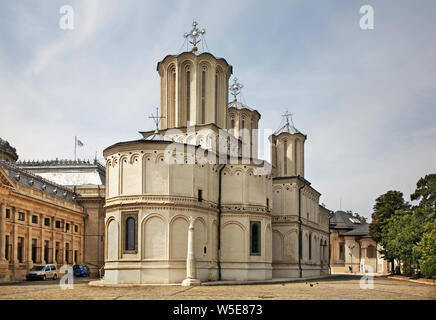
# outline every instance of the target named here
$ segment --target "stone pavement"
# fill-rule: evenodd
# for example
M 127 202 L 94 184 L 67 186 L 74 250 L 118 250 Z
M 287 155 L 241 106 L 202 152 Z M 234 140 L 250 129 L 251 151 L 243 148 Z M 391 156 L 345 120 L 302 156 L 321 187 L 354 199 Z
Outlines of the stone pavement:
M 68 290 L 62 290 L 59 285 L 59 281 L 34 281 L 0 285 L 0 299 L 6 300 L 13 299 L 41 299 L 45 300 L 56 299 L 83 299 L 87 300 L 104 299 L 111 299 L 176 300 L 180 299 L 193 300 L 199 299 L 204 300 L 216 299 L 235 300 L 245 299 L 249 300 L 264 299 L 296 300 L 325 299 L 349 299 L 354 300 L 377 299 L 417 299 L 436 300 L 436 287 L 429 285 L 392 279 L 385 277 L 375 277 L 374 282 L 374 289 L 360 289 L 360 276 L 344 275 L 321 279 L 290 283 L 274 284 L 237 285 L 184 287 L 178 286 L 148 286 L 126 287 L 94 287 L 87 284 L 90 279 L 75 279 L 74 289 Z

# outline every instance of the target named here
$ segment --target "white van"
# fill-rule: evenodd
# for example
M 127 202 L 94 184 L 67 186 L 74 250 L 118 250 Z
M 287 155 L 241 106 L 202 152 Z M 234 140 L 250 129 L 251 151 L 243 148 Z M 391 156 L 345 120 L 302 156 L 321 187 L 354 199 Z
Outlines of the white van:
M 41 264 L 39 265 L 34 265 L 34 266 L 26 275 L 26 280 L 30 280 L 43 279 L 41 280 L 51 279 L 56 280 L 58 276 L 57 277 L 57 273 L 56 266 L 53 264 Z

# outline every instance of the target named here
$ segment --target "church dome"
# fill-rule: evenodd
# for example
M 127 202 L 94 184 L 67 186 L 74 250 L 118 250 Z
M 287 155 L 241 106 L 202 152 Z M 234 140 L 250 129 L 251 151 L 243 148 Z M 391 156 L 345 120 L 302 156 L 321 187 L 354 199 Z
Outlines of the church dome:
M 15 148 L 10 145 L 9 142 L 1 138 L 0 139 L 0 160 L 2 160 L 10 162 L 16 162 L 18 159 L 18 155 Z

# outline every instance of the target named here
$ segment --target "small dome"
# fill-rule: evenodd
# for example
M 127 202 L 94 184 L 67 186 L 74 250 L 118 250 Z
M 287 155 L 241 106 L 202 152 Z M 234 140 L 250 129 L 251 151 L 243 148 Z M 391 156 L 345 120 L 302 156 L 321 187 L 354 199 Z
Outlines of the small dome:
M 281 134 L 282 133 L 296 134 L 298 133 L 302 134 L 299 130 L 295 128 L 293 124 L 291 124 L 288 122 L 286 122 L 285 125 L 284 125 L 278 129 L 278 130 L 274 132 L 274 135 L 277 136 Z
M 2 160 L 10 162 L 16 162 L 18 159 L 18 154 L 16 153 L 16 149 L 11 146 L 8 141 L 4 140 L 5 139 L 0 138 L 0 160 Z

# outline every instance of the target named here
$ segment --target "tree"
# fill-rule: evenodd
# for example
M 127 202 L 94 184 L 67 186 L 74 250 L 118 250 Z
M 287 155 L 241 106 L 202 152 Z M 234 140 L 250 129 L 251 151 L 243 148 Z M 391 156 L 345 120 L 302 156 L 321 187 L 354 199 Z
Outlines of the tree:
M 403 264 L 404 273 L 407 275 L 411 275 L 412 269 L 411 267 L 412 263 L 416 262 L 419 256 L 415 248 L 416 244 L 421 240 L 424 230 L 425 212 L 420 208 L 414 208 L 416 209 L 412 212 L 405 210 L 403 212 L 399 212 L 391 217 L 383 228 L 384 230 L 383 241 L 383 246 L 390 258 L 400 260 Z
M 419 207 L 425 210 L 429 218 L 435 217 L 436 213 L 436 174 L 427 174 L 424 178 L 420 178 L 417 183 L 415 191 L 410 197 L 412 201 L 419 200 Z
M 373 208 L 372 221 L 369 226 L 370 236 L 377 242 L 381 242 L 383 236 L 382 233 L 382 228 L 387 224 L 388 220 L 398 212 L 402 213 L 410 208 L 410 205 L 405 201 L 403 197 L 403 193 L 399 191 L 388 191 L 388 192 L 378 197 L 375 204 Z
M 404 200 L 402 191 L 391 191 L 379 196 L 376 200 L 376 202 L 373 208 L 372 221 L 369 226 L 369 233 L 374 240 L 382 246 L 380 252 L 384 257 L 386 259 L 391 262 L 393 271 L 394 265 L 394 259 L 396 259 L 395 253 L 390 251 L 390 247 L 388 243 L 387 231 L 390 229 L 389 224 L 393 220 L 389 220 L 396 215 L 402 215 L 407 214 L 410 209 L 410 205 Z
M 436 278 L 436 219 L 432 219 L 432 221 L 427 222 L 425 226 L 425 231 L 421 239 L 414 248 L 415 255 L 419 257 L 418 261 L 420 266 L 420 270 L 423 276 L 429 278 Z

